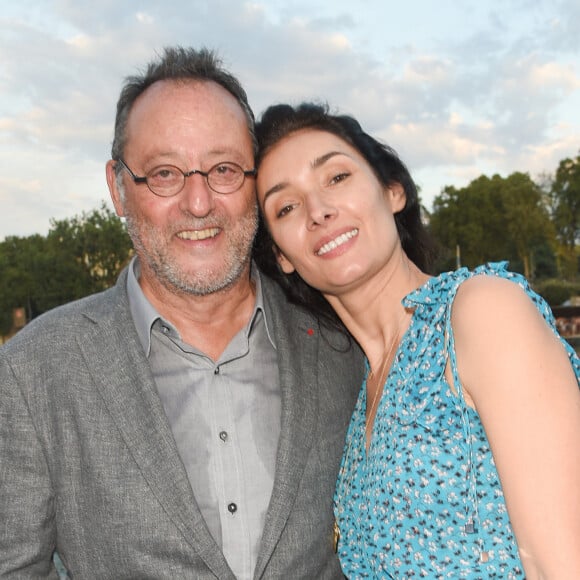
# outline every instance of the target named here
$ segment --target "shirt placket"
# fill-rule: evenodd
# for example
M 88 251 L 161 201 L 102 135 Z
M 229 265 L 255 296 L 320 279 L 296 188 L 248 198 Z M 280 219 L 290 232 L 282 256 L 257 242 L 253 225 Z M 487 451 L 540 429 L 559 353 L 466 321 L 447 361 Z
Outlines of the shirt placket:
M 218 496 L 222 538 L 223 553 L 237 578 L 249 578 L 251 565 L 249 534 L 246 517 L 246 507 L 244 501 L 244 477 L 238 435 L 234 419 L 233 399 L 227 373 L 233 363 L 222 364 L 215 365 L 212 378 L 210 405 L 212 409 L 212 432 L 214 455 L 213 468 Z

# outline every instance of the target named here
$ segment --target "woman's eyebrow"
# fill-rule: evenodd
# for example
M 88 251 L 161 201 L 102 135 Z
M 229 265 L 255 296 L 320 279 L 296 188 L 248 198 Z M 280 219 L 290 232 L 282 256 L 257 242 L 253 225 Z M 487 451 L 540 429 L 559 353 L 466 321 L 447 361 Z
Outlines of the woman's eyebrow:
M 315 159 L 311 162 L 311 166 L 314 170 L 319 167 L 328 161 L 328 160 L 337 155 L 347 155 L 343 152 L 339 151 L 331 151 Z
M 339 151 L 331 151 L 321 156 L 314 159 L 310 164 L 312 169 L 317 169 L 332 158 L 338 155 L 343 155 L 349 157 L 346 153 Z M 262 202 L 264 205 L 269 196 L 282 190 L 286 188 L 290 184 L 285 181 L 277 184 L 272 187 L 265 192 L 264 197 Z
M 264 197 L 262 203 L 264 206 L 269 196 L 270 196 L 284 189 L 288 184 L 288 182 L 280 182 L 269 189 L 265 192 Z

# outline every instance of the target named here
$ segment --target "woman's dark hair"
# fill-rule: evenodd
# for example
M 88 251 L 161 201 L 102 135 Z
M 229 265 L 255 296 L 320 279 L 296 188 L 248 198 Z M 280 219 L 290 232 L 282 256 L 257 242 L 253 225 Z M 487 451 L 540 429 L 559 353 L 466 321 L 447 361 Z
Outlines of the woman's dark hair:
M 423 271 L 430 272 L 435 255 L 435 247 L 422 221 L 417 188 L 407 168 L 392 148 L 381 143 L 363 131 L 359 123 L 351 116 L 330 114 L 328 105 L 312 103 L 303 103 L 295 107 L 287 104 L 274 105 L 265 110 L 256 126 L 256 135 L 258 143 L 257 169 L 267 152 L 289 134 L 304 129 L 320 130 L 337 136 L 352 146 L 364 157 L 382 185 L 387 187 L 396 183 L 403 187 L 406 197 L 405 207 L 394 216 L 402 247 L 409 258 Z M 279 267 L 274 250 L 274 244 L 262 217 L 254 249 L 254 257 L 260 268 L 280 284 L 291 302 L 302 306 L 333 326 L 342 326 L 337 316 L 319 291 L 311 287 L 295 272 L 289 275 L 284 274 Z

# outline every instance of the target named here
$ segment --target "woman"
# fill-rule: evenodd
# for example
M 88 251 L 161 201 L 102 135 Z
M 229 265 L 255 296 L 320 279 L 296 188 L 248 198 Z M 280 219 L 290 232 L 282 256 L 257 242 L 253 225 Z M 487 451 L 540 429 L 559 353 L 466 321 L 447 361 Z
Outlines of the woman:
M 421 222 L 416 188 L 408 172 L 395 153 L 366 134 L 352 117 L 331 115 L 323 106 L 304 104 L 296 108 L 284 104 L 268 108 L 256 129 L 260 146 L 257 184 L 259 201 L 268 231 L 263 230 L 257 245 L 259 264 L 282 284 L 290 298 L 334 324 L 342 323 L 366 353 L 369 369 L 350 425 L 335 497 L 335 511 L 340 537 L 338 548 L 344 572 L 348 578 L 420 577 L 513 578 L 580 578 L 580 362 L 572 349 L 557 335 L 549 308 L 520 275 L 508 272 L 503 263 L 429 277 L 428 270 L 430 247 Z

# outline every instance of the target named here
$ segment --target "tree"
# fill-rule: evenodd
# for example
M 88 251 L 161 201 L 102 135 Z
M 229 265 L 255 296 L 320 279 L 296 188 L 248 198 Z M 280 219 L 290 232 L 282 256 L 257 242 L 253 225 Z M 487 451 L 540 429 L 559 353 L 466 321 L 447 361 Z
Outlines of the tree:
M 118 217 L 102 203 L 99 209 L 65 220 L 53 220 L 47 236 L 34 235 L 26 238 L 10 237 L 0 243 L 0 278 L 2 282 L 0 289 L 0 334 L 5 335 L 11 328 L 13 307 L 25 306 L 29 319 L 59 305 L 105 289 L 114 284 L 120 271 L 129 261 L 132 251 L 131 241 Z
M 464 188 L 446 187 L 434 201 L 430 224 L 431 231 L 441 246 L 446 249 L 447 260 L 441 265 L 443 270 L 454 266 L 456 247 L 459 251 L 461 264 L 472 267 L 487 261 L 509 258 L 505 237 L 501 232 L 503 224 L 500 189 L 495 182 L 498 176 L 491 179 L 483 175 Z
M 19 307 L 25 307 L 28 319 L 39 313 L 34 303 L 34 296 L 37 290 L 37 272 L 44 269 L 44 265 L 47 253 L 46 239 L 38 234 L 25 238 L 12 236 L 5 239 L 0 245 L 0 278 L 2 282 L 0 289 L 0 335 L 6 335 L 11 330 L 13 309 Z
M 580 155 L 573 159 L 565 159 L 560 162 L 554 178 L 550 176 L 546 177 L 547 184 L 545 188 L 548 193 L 551 214 L 559 246 L 557 251 L 560 274 L 565 277 L 572 277 L 577 275 L 580 268 L 580 256 L 578 250 L 580 243 Z
M 524 267 L 524 274 L 530 280 L 533 274 L 532 265 L 533 255 L 545 240 L 554 239 L 554 231 L 539 187 L 530 178 L 527 174 L 519 173 L 514 173 L 504 180 L 502 190 L 502 199 L 505 212 L 506 230 Z
M 456 247 L 460 248 L 461 264 L 470 267 L 489 261 L 509 260 L 514 268 L 520 265 L 527 277 L 532 277 L 533 254 L 540 247 L 544 249 L 551 243 L 553 232 L 540 189 L 526 174 L 515 173 L 505 179 L 496 174 L 491 178 L 481 176 L 462 189 L 447 186 L 434 201 L 430 224 L 433 235 L 446 250 L 447 261 L 440 265 L 447 269 L 451 264 L 450 257 L 455 255 Z
M 68 256 L 67 263 L 70 268 L 75 262 L 80 274 L 80 278 L 77 282 L 76 293 L 83 295 L 105 289 L 114 284 L 120 271 L 129 259 L 132 249 L 131 241 L 121 221 L 103 202 L 99 209 L 65 220 L 52 220 L 48 238 L 49 244 L 56 255 L 61 257 Z M 90 291 L 82 290 L 84 284 Z
M 552 217 L 559 241 L 568 248 L 572 250 L 580 243 L 580 154 L 574 159 L 565 159 L 560 162 L 555 178 L 552 183 L 550 195 Z

